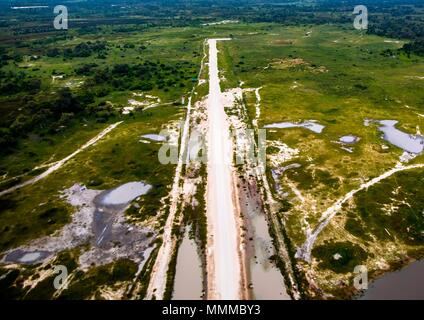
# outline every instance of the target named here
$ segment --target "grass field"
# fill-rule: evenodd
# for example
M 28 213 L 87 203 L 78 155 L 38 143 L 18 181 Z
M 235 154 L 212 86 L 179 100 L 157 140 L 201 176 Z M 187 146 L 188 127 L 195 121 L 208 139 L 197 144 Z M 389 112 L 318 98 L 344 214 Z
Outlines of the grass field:
M 279 182 L 288 194 L 281 201 L 283 206 L 291 205 L 289 210 L 282 215 L 289 236 L 295 248 L 305 241 L 307 228 L 315 228 L 323 212 L 338 199 L 364 182 L 394 167 L 403 151 L 383 140 L 376 126 L 364 126 L 364 119 L 394 119 L 399 121 L 398 128 L 414 135 L 418 128 L 423 128 L 424 94 L 421 76 L 424 71 L 424 59 L 414 56 L 408 59 L 405 55 L 385 56 L 383 50 L 400 48 L 402 42 L 375 36 L 364 35 L 349 27 L 322 26 L 284 27 L 273 25 L 260 25 L 245 27 L 241 25 L 233 32 L 233 40 L 220 44 L 223 73 L 226 88 L 237 87 L 242 80 L 244 88 L 261 87 L 261 115 L 258 122 L 260 127 L 274 122 L 316 120 L 325 127 L 321 134 L 301 128 L 267 130 L 267 140 L 284 142 L 290 148 L 299 150 L 299 154 L 288 162 L 281 161 L 280 166 L 296 163 L 301 167 L 288 170 L 279 177 Z M 421 258 L 424 243 L 419 226 L 423 223 L 421 203 L 418 194 L 423 193 L 422 186 L 410 184 L 422 180 L 422 171 L 413 170 L 398 174 L 366 191 L 359 192 L 319 235 L 312 255 L 314 259 L 311 266 L 299 261 L 312 281 L 336 298 L 345 297 L 352 293 L 350 285 L 354 265 L 366 264 L 373 276 L 382 272 L 383 265 L 393 265 L 408 258 Z M 360 138 L 350 152 L 341 148 L 338 139 L 346 135 L 354 135 Z M 246 93 L 246 98 L 251 119 L 255 115 L 254 93 Z M 391 222 L 383 220 L 380 215 L 402 215 Z M 396 193 L 397 188 L 401 190 L 402 196 L 387 199 L 386 194 Z M 422 153 L 410 163 L 423 163 Z M 338 253 L 346 257 L 336 262 L 333 256 Z M 267 170 L 276 169 L 270 163 Z M 403 200 L 407 207 L 398 206 Z
M 39 173 L 31 170 L 38 165 L 58 160 L 71 153 L 111 123 L 122 120 L 122 124 L 95 145 L 79 154 L 59 170 L 42 181 L 1 198 L 0 231 L 0 250 L 4 251 L 23 244 L 34 238 L 53 233 L 70 220 L 73 209 L 60 198 L 60 192 L 76 183 L 81 183 L 93 189 L 103 190 L 131 181 L 143 180 L 154 186 L 154 191 L 143 197 L 142 212 L 130 212 L 132 217 L 141 221 L 156 214 L 160 206 L 160 200 L 168 193 L 175 169 L 175 165 L 161 165 L 156 157 L 160 143 L 139 143 L 140 136 L 149 133 L 157 133 L 168 124 L 183 118 L 185 113 L 179 102 L 183 96 L 187 97 L 196 79 L 203 53 L 202 44 L 206 37 L 232 37 L 231 41 L 218 43 L 222 89 L 235 88 L 243 81 L 243 88 L 261 88 L 259 128 L 274 122 L 315 120 L 326 127 L 320 134 L 303 128 L 267 129 L 268 142 L 280 142 L 300 151 L 294 158 L 278 165 L 301 164 L 299 168 L 287 170 L 278 180 L 287 196 L 280 197 L 274 192 L 284 209 L 279 214 L 294 250 L 305 241 L 307 228 L 315 229 L 323 212 L 338 199 L 365 181 L 378 176 L 396 165 L 403 150 L 383 141 L 376 125 L 364 126 L 364 118 L 399 120 L 398 128 L 412 134 L 424 126 L 424 96 L 423 83 L 424 59 L 416 56 L 389 56 L 382 54 L 385 49 L 396 49 L 402 46 L 402 41 L 362 34 L 348 26 L 312 26 L 286 27 L 275 24 L 244 24 L 240 23 L 204 27 L 170 28 L 152 28 L 142 32 L 121 33 L 107 28 L 92 34 L 77 34 L 72 38 L 49 43 L 48 47 L 71 48 L 81 43 L 97 40 L 107 42 L 106 58 L 96 56 L 67 58 L 42 56 L 38 59 L 4 67 L 13 70 L 22 70 L 42 80 L 43 92 L 54 91 L 67 84 L 86 80 L 85 76 L 75 75 L 75 68 L 93 62 L 100 68 L 124 63 L 132 65 L 148 61 L 157 61 L 173 68 L 160 71 L 160 76 L 172 82 L 163 88 L 157 85 L 146 93 L 159 97 L 163 103 L 178 102 L 124 115 L 116 113 L 103 124 L 88 118 L 84 126 L 72 121 L 64 131 L 54 135 L 41 137 L 34 135 L 20 141 L 17 151 L 0 159 L 0 168 L 3 176 L 0 189 Z M 333 298 L 348 297 L 352 292 L 350 285 L 354 265 L 366 264 L 372 277 L 394 268 L 402 261 L 422 257 L 424 250 L 422 203 L 423 169 L 399 173 L 368 189 L 356 194 L 319 235 L 312 252 L 313 261 L 310 265 L 298 260 L 299 265 L 311 281 Z M 135 90 L 111 88 L 103 97 L 96 97 L 94 104 L 126 105 Z M 336 143 L 340 137 L 351 134 L 360 138 L 349 153 Z M 74 284 L 68 298 L 86 297 L 93 292 L 83 287 L 81 280 Z M 20 51 L 29 55 L 45 52 L 46 44 L 34 42 Z M 94 280 L 102 272 L 113 272 L 113 265 L 80 276 L 94 286 Z M 255 114 L 255 97 L 253 91 L 244 95 L 251 121 Z M 15 104 L 21 97 L 17 96 L 1 105 L 5 113 L 15 114 Z M 201 99 L 207 92 L 207 84 L 198 87 L 193 101 Z M 119 267 L 134 272 L 133 264 L 123 261 Z M 46 212 L 54 212 L 53 223 L 44 219 Z M 409 163 L 423 163 L 422 153 Z M 52 82 L 52 72 L 65 76 Z M 266 175 L 272 179 L 270 170 L 275 168 L 269 162 Z M 77 93 L 85 88 L 83 84 L 72 88 Z M 129 277 L 117 275 L 117 281 L 128 281 Z M 338 252 L 343 258 L 334 262 L 334 256 Z M 322 294 L 310 289 L 311 297 Z M 206 68 L 200 78 L 208 78 Z M 7 179 L 24 174 L 12 182 Z M 197 216 L 189 212 L 185 219 Z

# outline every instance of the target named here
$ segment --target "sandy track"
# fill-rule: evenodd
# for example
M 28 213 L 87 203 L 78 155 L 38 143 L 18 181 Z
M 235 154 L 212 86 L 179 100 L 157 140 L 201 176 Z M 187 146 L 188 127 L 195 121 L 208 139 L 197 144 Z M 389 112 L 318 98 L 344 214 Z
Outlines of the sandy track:
M 216 41 L 228 39 L 209 39 L 209 91 L 207 111 L 208 115 L 208 132 L 207 136 L 208 152 L 207 181 L 207 208 L 208 230 L 208 254 L 207 258 L 208 278 L 208 299 L 239 299 L 243 297 L 242 282 L 242 272 L 238 240 L 237 209 L 234 197 L 234 191 L 232 157 L 232 142 L 230 136 L 228 120 L 223 106 L 219 80 Z
M 120 121 L 109 126 L 97 135 L 71 154 L 64 158 L 54 163 L 45 171 L 39 175 L 26 181 L 22 183 L 0 192 L 0 197 L 15 191 L 21 188 L 35 183 L 42 179 L 46 178 L 47 176 L 61 168 L 65 163 L 74 157 L 82 151 L 86 149 L 97 142 L 123 122 L 124 121 Z
M 181 144 L 178 162 L 170 195 L 170 204 L 169 213 L 164 228 L 164 232 L 162 238 L 163 241 L 158 253 L 157 258 L 153 267 L 149 284 L 146 295 L 146 299 L 162 299 L 166 289 L 167 273 L 171 257 L 175 247 L 175 242 L 172 235 L 172 228 L 176 216 L 181 190 L 180 186 L 181 174 L 183 166 L 185 151 L 189 134 L 189 123 L 191 111 L 191 98 L 190 96 L 187 107 L 187 112 L 181 140 Z
M 406 166 L 401 165 L 403 164 L 398 164 L 397 166 L 387 171 L 381 175 L 365 183 L 361 184 L 359 188 L 351 191 L 337 201 L 323 213 L 320 219 L 318 227 L 308 236 L 304 244 L 300 247 L 296 253 L 296 258 L 299 258 L 309 262 L 311 261 L 311 251 L 316 240 L 321 231 L 327 226 L 330 221 L 337 213 L 341 209 L 342 205 L 350 199 L 357 193 L 385 179 L 398 172 L 418 168 L 424 168 L 424 164 L 417 164 Z
M 192 97 L 196 86 L 194 86 L 188 100 L 186 116 L 181 139 L 181 143 L 179 157 L 172 187 L 170 194 L 170 207 L 168 216 L 164 228 L 162 239 L 163 241 L 158 253 L 157 258 L 153 267 L 146 295 L 146 299 L 153 299 L 154 296 L 157 299 L 163 299 L 166 287 L 168 269 L 171 258 L 176 246 L 176 242 L 172 235 L 172 229 L 177 213 L 178 205 L 182 191 L 180 184 L 184 160 L 186 153 L 187 144 L 189 137 L 189 130 L 192 106 L 191 105 Z M 199 79 L 203 68 L 205 56 L 202 59 L 198 77 Z

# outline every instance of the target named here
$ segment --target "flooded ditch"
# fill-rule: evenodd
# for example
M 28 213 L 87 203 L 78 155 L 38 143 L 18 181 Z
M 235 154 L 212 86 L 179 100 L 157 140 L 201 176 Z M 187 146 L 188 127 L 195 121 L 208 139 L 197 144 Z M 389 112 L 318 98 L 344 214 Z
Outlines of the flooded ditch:
M 187 227 L 182 241 L 178 250 L 175 279 L 174 283 L 173 300 L 198 300 L 202 299 L 203 287 L 203 274 L 201 263 L 201 259 L 198 253 L 197 245 L 195 241 L 189 237 L 190 227 Z
M 240 199 L 240 203 L 244 218 L 247 232 L 245 236 L 246 248 L 247 264 L 250 282 L 249 288 L 250 288 L 251 298 L 259 300 L 270 299 L 270 300 L 291 299 L 286 291 L 284 279 L 281 272 L 271 260 L 272 256 L 276 254 L 271 237 L 269 233 L 268 224 L 265 214 L 263 212 L 262 202 L 260 196 L 257 192 L 257 187 L 253 179 L 248 182 L 239 182 L 242 187 L 239 193 Z

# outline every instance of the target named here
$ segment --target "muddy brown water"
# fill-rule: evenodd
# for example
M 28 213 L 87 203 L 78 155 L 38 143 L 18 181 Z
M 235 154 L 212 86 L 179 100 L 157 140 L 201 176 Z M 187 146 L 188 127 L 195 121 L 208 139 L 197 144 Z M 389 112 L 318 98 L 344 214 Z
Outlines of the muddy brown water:
M 359 299 L 360 300 L 404 300 L 409 299 L 416 300 L 420 300 L 424 299 L 424 260 L 417 261 L 398 271 L 389 273 L 379 278 L 369 285 L 369 287 Z
M 185 234 L 178 250 L 173 296 L 172 300 L 200 300 L 202 295 L 203 288 L 202 281 L 202 274 L 201 259 L 200 259 L 195 241 L 189 238 L 189 228 L 186 228 Z
M 254 235 L 254 253 L 250 261 L 250 270 L 251 282 L 253 286 L 253 294 L 255 299 L 262 300 L 267 299 L 278 300 L 283 299 L 285 300 L 290 298 L 286 291 L 285 286 L 284 279 L 279 269 L 270 261 L 270 257 L 276 253 L 270 236 L 268 230 L 268 225 L 264 215 L 262 214 L 257 214 L 250 217 Z
M 263 208 L 262 202 L 256 185 L 252 180 L 245 182 L 238 180 L 241 186 L 240 191 L 240 202 L 247 230 L 247 242 L 246 247 L 248 270 L 248 274 L 251 290 L 251 298 L 258 300 L 285 300 L 290 298 L 286 291 L 285 282 L 281 272 L 270 259 L 276 252 L 269 232 L 268 223 Z

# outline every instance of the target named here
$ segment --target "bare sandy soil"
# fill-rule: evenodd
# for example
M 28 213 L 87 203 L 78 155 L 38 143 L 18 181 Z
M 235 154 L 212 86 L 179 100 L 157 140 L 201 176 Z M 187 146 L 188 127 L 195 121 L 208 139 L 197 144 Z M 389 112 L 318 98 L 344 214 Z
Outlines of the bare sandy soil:
M 154 234 L 152 229 L 142 227 L 128 223 L 124 213 L 129 201 L 116 205 L 111 205 L 104 202 L 104 197 L 111 191 L 91 190 L 82 185 L 76 184 L 70 188 L 63 191 L 63 196 L 67 202 L 76 208 L 76 212 L 72 216 L 72 221 L 52 235 L 36 239 L 23 246 L 7 251 L 2 261 L 7 264 L 14 263 L 26 263 L 30 264 L 49 261 L 58 253 L 66 249 L 71 249 L 83 245 L 89 245 L 87 249 L 83 251 L 79 258 L 79 268 L 86 271 L 94 265 L 104 265 L 120 259 L 128 258 L 139 264 L 147 259 L 143 253 L 150 245 L 154 237 L 148 236 L 149 233 Z
M 238 209 L 235 201 L 232 160 L 233 149 L 227 116 L 224 109 L 220 87 L 220 81 L 218 72 L 217 41 L 230 39 L 209 39 L 209 77 L 208 118 L 208 125 L 207 143 L 208 147 L 207 186 L 208 247 L 207 265 L 208 271 L 208 299 L 239 299 L 243 297 L 241 260 L 240 256 L 239 229 L 237 223 Z

